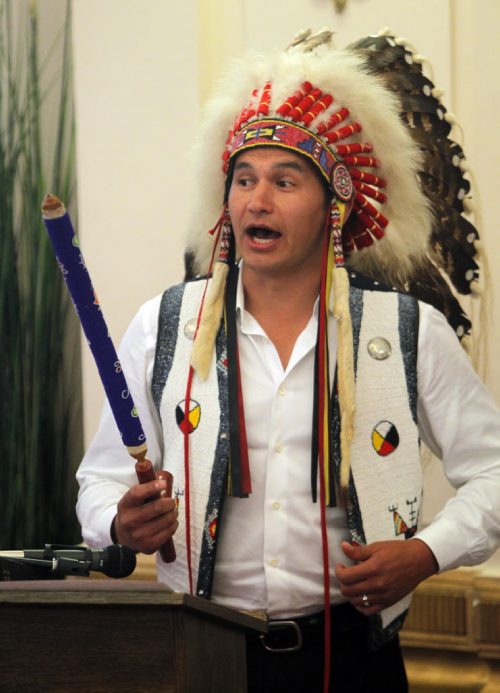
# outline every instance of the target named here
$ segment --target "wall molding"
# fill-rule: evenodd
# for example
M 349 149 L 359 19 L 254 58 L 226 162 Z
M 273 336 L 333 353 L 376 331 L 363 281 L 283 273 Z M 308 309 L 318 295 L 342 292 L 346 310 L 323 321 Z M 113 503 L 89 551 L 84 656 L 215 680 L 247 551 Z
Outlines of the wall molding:
M 412 693 L 421 693 L 469 691 L 481 691 L 490 693 L 500 690 L 500 579 L 484 576 L 478 571 L 467 569 L 459 569 L 434 576 L 420 584 L 415 592 L 409 614 L 401 635 L 401 640 Z

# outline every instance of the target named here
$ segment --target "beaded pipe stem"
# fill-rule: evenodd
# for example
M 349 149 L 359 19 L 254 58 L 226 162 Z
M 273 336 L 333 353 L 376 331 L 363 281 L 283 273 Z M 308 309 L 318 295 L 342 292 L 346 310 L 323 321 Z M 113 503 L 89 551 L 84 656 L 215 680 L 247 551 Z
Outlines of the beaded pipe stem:
M 97 366 L 99 374 L 122 440 L 130 455 L 136 460 L 135 469 L 140 484 L 159 478 L 167 481 L 167 496 L 172 494 L 172 475 L 164 470 L 156 473 L 150 460 L 146 459 L 147 443 L 141 423 L 105 321 L 69 216 L 63 204 L 56 196 L 48 194 L 44 198 L 42 206 L 42 216 L 59 265 L 90 348 Z M 159 551 L 164 562 L 171 562 L 176 559 L 173 542 L 170 538 Z

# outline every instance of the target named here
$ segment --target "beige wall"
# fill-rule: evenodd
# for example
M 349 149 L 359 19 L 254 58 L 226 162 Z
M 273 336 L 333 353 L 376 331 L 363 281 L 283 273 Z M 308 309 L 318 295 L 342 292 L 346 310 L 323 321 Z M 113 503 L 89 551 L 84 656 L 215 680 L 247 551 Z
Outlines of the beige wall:
M 183 233 L 189 206 L 185 153 L 198 111 L 197 7 L 194 2 L 175 3 L 162 0 L 74 0 L 73 40 L 74 44 L 78 176 L 78 230 L 87 264 L 112 337 L 118 342 L 132 316 L 143 302 L 182 278 Z M 83 352 L 85 437 L 88 443 L 96 427 L 104 396 L 89 350 L 85 345 Z
M 500 95 L 495 80 L 500 71 L 500 54 L 496 37 L 500 20 L 500 2 L 488 0 L 349 0 L 344 14 L 336 14 L 331 0 L 187 0 L 179 4 L 165 0 L 73 0 L 77 128 L 79 227 L 83 248 L 112 335 L 117 342 L 140 303 L 181 278 L 183 237 L 191 194 L 184 157 L 199 106 L 227 57 L 247 47 L 267 49 L 284 46 L 299 28 L 331 26 L 336 31 L 338 46 L 385 26 L 408 38 L 434 65 L 434 82 L 446 91 L 445 103 L 455 112 L 467 135 L 464 145 L 481 190 L 484 223 L 483 236 L 491 262 L 493 283 L 499 295 L 500 273 L 496 271 L 495 258 L 500 256 L 500 241 L 495 232 L 496 173 L 500 169 L 499 152 Z M 94 433 L 104 396 L 89 354 L 84 348 L 85 435 L 88 442 Z M 424 521 L 428 521 L 451 492 L 436 462 L 426 468 Z M 500 328 L 500 309 L 496 306 L 493 313 L 488 384 L 500 404 L 500 366 L 494 356 Z

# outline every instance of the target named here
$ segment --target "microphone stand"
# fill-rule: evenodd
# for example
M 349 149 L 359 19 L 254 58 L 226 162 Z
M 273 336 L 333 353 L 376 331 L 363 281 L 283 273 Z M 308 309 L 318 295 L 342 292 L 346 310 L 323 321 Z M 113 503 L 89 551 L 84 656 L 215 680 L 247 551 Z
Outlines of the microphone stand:
M 112 578 L 126 577 L 132 573 L 136 565 L 135 553 L 127 547 L 117 545 L 113 545 L 102 550 L 97 550 L 82 546 L 76 546 L 60 544 L 46 544 L 44 549 L 27 549 L 23 551 L 0 552 L 0 580 L 45 579 L 55 578 L 59 579 L 68 576 L 79 576 L 88 577 L 91 571 L 101 572 Z M 27 565 L 31 567 L 31 571 L 26 569 Z

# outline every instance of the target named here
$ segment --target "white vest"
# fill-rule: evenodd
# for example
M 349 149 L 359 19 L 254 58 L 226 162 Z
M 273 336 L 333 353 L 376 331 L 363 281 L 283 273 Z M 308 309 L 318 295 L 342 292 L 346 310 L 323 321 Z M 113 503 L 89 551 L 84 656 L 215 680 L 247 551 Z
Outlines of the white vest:
M 347 513 L 352 539 L 362 544 L 391 539 L 405 540 L 416 531 L 422 492 L 418 434 L 416 423 L 416 352 L 418 329 L 418 304 L 413 298 L 390 291 L 368 290 L 351 286 L 350 298 L 356 371 L 356 396 L 355 435 L 351 450 L 351 471 L 350 502 Z M 179 526 L 175 538 L 177 561 L 167 566 L 158 560 L 158 576 L 176 590 L 189 592 L 186 511 L 187 495 L 189 491 L 190 549 L 193 592 L 199 596 L 210 598 L 215 558 L 217 526 L 226 493 L 229 443 L 226 349 L 224 329 L 220 329 L 209 377 L 204 383 L 194 376 L 191 394 L 191 411 L 186 421 L 184 406 L 192 342 L 191 333 L 185 329 L 196 317 L 205 281 L 194 281 L 165 291 L 160 310 L 158 342 L 153 381 L 153 395 L 161 416 L 165 450 L 163 464 L 174 475 L 174 493 L 179 505 Z M 410 601 L 408 596 L 373 619 L 375 643 L 381 643 L 396 633 L 402 623 Z M 188 425 L 192 431 L 189 436 L 189 490 L 185 482 L 183 425 Z M 339 421 L 334 401 L 331 426 L 334 440 L 338 435 Z M 373 287 L 369 280 L 352 275 L 354 284 L 367 282 Z

